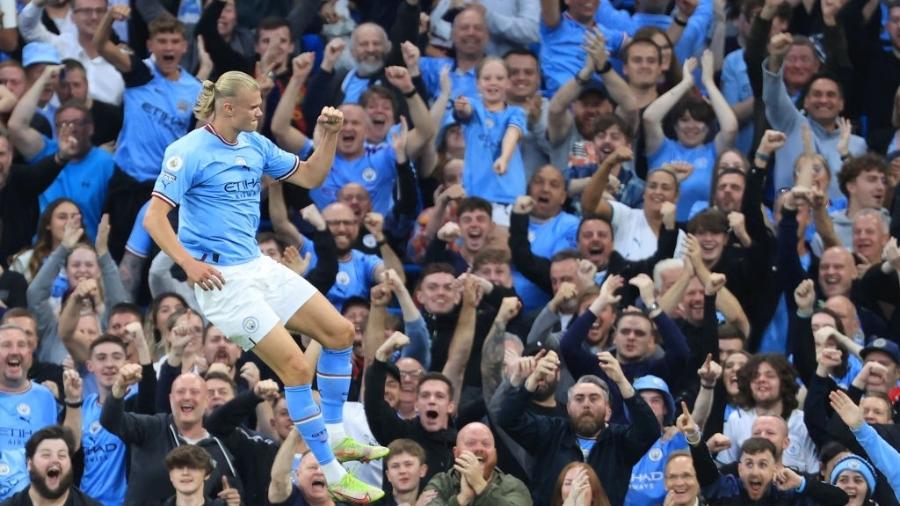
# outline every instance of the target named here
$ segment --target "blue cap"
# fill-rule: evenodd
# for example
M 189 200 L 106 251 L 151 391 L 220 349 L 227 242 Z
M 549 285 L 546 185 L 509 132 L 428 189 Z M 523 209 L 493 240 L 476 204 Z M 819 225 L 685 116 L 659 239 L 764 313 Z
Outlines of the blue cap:
M 829 478 L 832 485 L 836 484 L 841 474 L 846 471 L 851 471 L 856 472 L 863 476 L 867 484 L 867 498 L 873 495 L 876 485 L 876 481 L 874 469 L 871 464 L 861 457 L 855 454 L 851 454 L 841 459 L 834 467 Z
M 646 390 L 653 390 L 658 391 L 663 394 L 668 412 L 664 418 L 664 425 L 671 425 L 675 417 L 675 404 L 667 383 L 662 379 L 656 376 L 648 375 L 636 379 L 633 383 L 633 388 L 638 392 Z
M 22 52 L 22 60 L 23 67 L 28 67 L 34 64 L 50 64 L 59 65 L 61 62 L 57 49 L 51 44 L 43 42 L 32 42 L 25 45 Z
M 874 351 L 882 352 L 890 356 L 895 363 L 900 364 L 900 348 L 895 342 L 882 338 L 876 336 L 876 338 L 870 342 L 867 346 L 860 351 L 860 356 L 865 360 L 867 354 Z

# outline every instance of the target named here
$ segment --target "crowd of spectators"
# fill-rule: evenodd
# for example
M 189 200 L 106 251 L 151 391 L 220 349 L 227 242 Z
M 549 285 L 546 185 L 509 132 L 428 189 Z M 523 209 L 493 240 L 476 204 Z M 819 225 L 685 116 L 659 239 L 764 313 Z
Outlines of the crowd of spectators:
M 355 327 L 352 388 L 344 408 L 344 430 L 358 441 L 391 449 L 384 460 L 348 464 L 361 479 L 387 493 L 380 505 L 446 505 L 897 505 L 900 501 L 900 197 L 900 1 L 866 0 L 0 0 L 0 505 L 333 505 L 322 469 L 294 427 L 278 380 L 268 366 L 205 320 L 182 268 L 157 248 L 142 224 L 154 185 L 182 178 L 180 157 L 163 158 L 168 145 L 206 122 L 192 111 L 203 81 L 236 69 L 255 76 L 263 95 L 261 133 L 305 160 L 317 148 L 316 118 L 323 107 L 338 107 L 344 116 L 333 167 L 322 185 L 309 191 L 266 179 L 229 182 L 222 191 L 261 201 L 258 249 L 308 279 Z M 317 342 L 296 335 L 313 370 L 321 350 Z M 207 223 L 209 237 L 228 242 L 217 223 Z M 202 170 L 192 184 L 203 189 Z

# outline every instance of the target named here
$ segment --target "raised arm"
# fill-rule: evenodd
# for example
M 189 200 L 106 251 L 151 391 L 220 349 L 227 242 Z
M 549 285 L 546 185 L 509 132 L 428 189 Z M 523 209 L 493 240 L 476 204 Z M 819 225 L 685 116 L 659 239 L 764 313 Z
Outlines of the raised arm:
M 459 400 L 463 387 L 464 375 L 473 345 L 476 321 L 476 310 L 481 298 L 481 287 L 477 280 L 468 276 L 464 281 L 462 306 L 448 350 L 447 360 L 442 371 L 451 381 L 454 386 L 454 392 L 453 399 Z
M 284 89 L 274 112 L 271 123 L 271 129 L 278 145 L 289 152 L 299 153 L 309 139 L 298 129 L 292 125 L 293 116 L 295 105 L 298 101 L 300 90 L 312 70 L 315 54 L 311 52 L 306 52 L 295 57 L 292 61 L 293 70 L 290 80 Z
M 402 282 L 405 282 L 405 276 L 402 262 L 388 242 L 384 234 L 384 216 L 379 213 L 373 212 L 369 212 L 364 216 L 363 223 L 367 231 L 373 235 L 379 248 L 379 252 L 384 263 L 384 269 L 393 269 L 397 274 Z
M 311 189 L 318 187 L 325 179 L 330 171 L 334 161 L 338 136 L 343 124 L 343 115 L 339 110 L 329 107 L 325 107 L 317 119 L 316 128 L 321 130 L 321 142 L 317 139 L 316 149 L 306 162 L 301 162 L 300 169 L 294 172 L 286 181 L 299 186 Z
M 612 217 L 612 207 L 603 197 L 608 185 L 610 173 L 613 167 L 626 161 L 633 159 L 634 156 L 630 146 L 619 146 L 614 152 L 607 155 L 596 171 L 591 175 L 590 179 L 581 196 L 581 203 L 583 212 L 587 213 L 592 212 L 601 216 L 608 220 Z
M 379 284 L 372 287 L 370 291 L 370 309 L 366 324 L 364 336 L 365 341 L 363 346 L 364 354 L 364 363 L 367 369 L 377 355 L 378 351 L 382 346 L 385 340 L 384 335 L 385 335 L 387 311 L 386 308 L 391 299 L 391 292 L 386 284 Z M 389 361 L 390 357 L 385 357 L 385 362 Z
M 303 236 L 294 224 L 290 221 L 286 202 L 284 196 L 284 190 L 282 184 L 277 182 L 272 182 L 268 187 L 268 204 L 269 216 L 272 223 L 273 231 L 280 236 L 286 239 L 288 243 L 295 246 L 301 244 L 303 240 Z
M 40 97 L 49 82 L 58 80 L 61 67 L 53 65 L 46 65 L 42 73 L 21 98 L 13 110 L 7 123 L 11 140 L 17 151 L 21 153 L 25 160 L 30 161 L 45 148 L 45 142 L 43 136 L 31 126 L 31 121 L 38 108 Z
M 683 74 L 682 81 L 652 102 L 644 111 L 642 119 L 645 133 L 646 144 L 645 151 L 646 155 L 650 156 L 656 153 L 662 145 L 665 139 L 665 135 L 663 131 L 662 122 L 666 115 L 683 96 L 693 88 L 694 84 L 693 73 L 697 66 L 696 58 L 690 58 L 683 63 Z
M 280 447 L 277 452 L 271 468 L 271 480 L 269 484 L 267 493 L 268 501 L 272 504 L 280 504 L 285 502 L 291 495 L 293 485 L 291 477 L 293 473 L 293 461 L 296 453 L 304 454 L 308 449 L 302 438 L 296 430 L 292 428 L 287 437 Z
M 418 54 L 404 49 L 404 58 L 410 58 L 411 60 L 407 67 L 394 66 L 385 68 L 385 76 L 390 84 L 397 88 L 404 96 L 414 128 L 409 131 L 408 141 L 406 145 L 406 155 L 412 159 L 418 158 L 427 143 L 435 134 L 439 123 L 434 121 L 430 114 L 426 104 L 413 83 L 412 72 L 418 72 Z M 415 50 L 419 49 L 411 45 Z
M 113 21 L 127 21 L 130 16 L 130 8 L 126 5 L 112 5 L 102 19 L 94 34 L 93 41 L 94 46 L 102 57 L 116 68 L 119 72 L 124 73 L 130 72 L 132 67 L 131 51 L 126 46 L 114 44 L 110 39 Z
M 629 86 L 625 81 L 612 67 L 609 61 L 605 38 L 599 29 L 594 29 L 593 33 L 589 33 L 586 40 L 589 59 L 592 63 L 593 71 L 600 75 L 610 96 L 618 106 L 617 114 L 624 118 L 630 126 L 635 127 L 637 118 L 638 109 L 635 98 Z
M 702 59 L 702 83 L 708 93 L 712 107 L 719 123 L 719 131 L 714 140 L 717 153 L 733 146 L 738 130 L 738 124 L 736 116 L 716 84 L 714 79 L 715 65 L 712 52 L 708 49 L 703 52 Z
M 501 306 L 494 320 L 490 330 L 484 342 L 482 349 L 480 369 L 482 378 L 482 391 L 485 403 L 489 403 L 502 380 L 502 372 L 505 354 L 505 348 L 504 344 L 507 335 L 506 330 L 509 321 L 517 315 L 521 309 L 521 302 L 515 297 L 505 297 L 502 301 Z
M 559 25 L 561 16 L 560 3 L 558 0 L 540 0 L 541 10 L 541 20 L 546 27 L 552 29 L 556 28 Z
M 410 338 L 410 345 L 403 349 L 403 356 L 417 359 L 427 371 L 430 367 L 431 357 L 431 349 L 430 337 L 423 317 L 407 288 L 404 282 L 396 271 L 388 268 L 385 272 L 385 282 L 396 297 L 401 309 L 406 333 Z
M 763 97 L 766 119 L 771 123 L 772 127 L 783 132 L 789 132 L 793 130 L 796 123 L 803 120 L 803 116 L 797 109 L 783 80 L 783 60 L 792 42 L 791 34 L 782 33 L 773 36 L 768 46 L 769 56 L 764 64 L 763 75 Z

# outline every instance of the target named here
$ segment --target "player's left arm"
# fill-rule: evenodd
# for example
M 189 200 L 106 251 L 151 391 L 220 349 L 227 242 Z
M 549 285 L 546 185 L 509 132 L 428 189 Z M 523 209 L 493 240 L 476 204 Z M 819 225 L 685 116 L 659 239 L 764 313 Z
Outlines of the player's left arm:
M 334 160 L 338 135 L 342 127 L 343 117 L 341 111 L 331 107 L 325 107 L 318 118 L 316 126 L 322 134 L 315 139 L 316 149 L 306 162 L 299 162 L 299 167 L 285 180 L 293 184 L 310 189 L 316 188 L 322 184 L 332 167 Z

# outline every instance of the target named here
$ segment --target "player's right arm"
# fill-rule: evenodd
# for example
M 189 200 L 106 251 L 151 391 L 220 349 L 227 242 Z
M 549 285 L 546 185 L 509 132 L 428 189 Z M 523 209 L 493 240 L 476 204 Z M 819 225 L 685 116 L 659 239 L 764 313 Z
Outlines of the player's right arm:
M 184 195 L 192 188 L 196 157 L 183 157 L 175 143 L 166 150 L 163 166 L 154 188 L 143 222 L 144 227 L 159 247 L 185 271 L 190 284 L 197 284 L 205 290 L 220 289 L 225 281 L 223 275 L 215 268 L 196 259 L 185 249 L 168 219 L 168 215 L 182 200 Z
M 306 162 L 300 162 L 299 169 L 293 172 L 286 180 L 295 185 L 310 189 L 317 188 L 326 178 L 334 162 L 338 136 L 343 124 L 343 116 L 340 110 L 329 107 L 325 107 L 317 120 L 316 128 L 321 130 L 321 135 L 316 137 L 316 149 Z
M 159 247 L 179 265 L 184 269 L 190 283 L 198 284 L 205 290 L 216 288 L 221 289 L 224 282 L 224 276 L 218 270 L 211 266 L 193 258 L 179 241 L 176 233 L 168 219 L 168 215 L 175 207 L 159 195 L 154 194 L 151 200 L 143 222 L 144 226 Z

